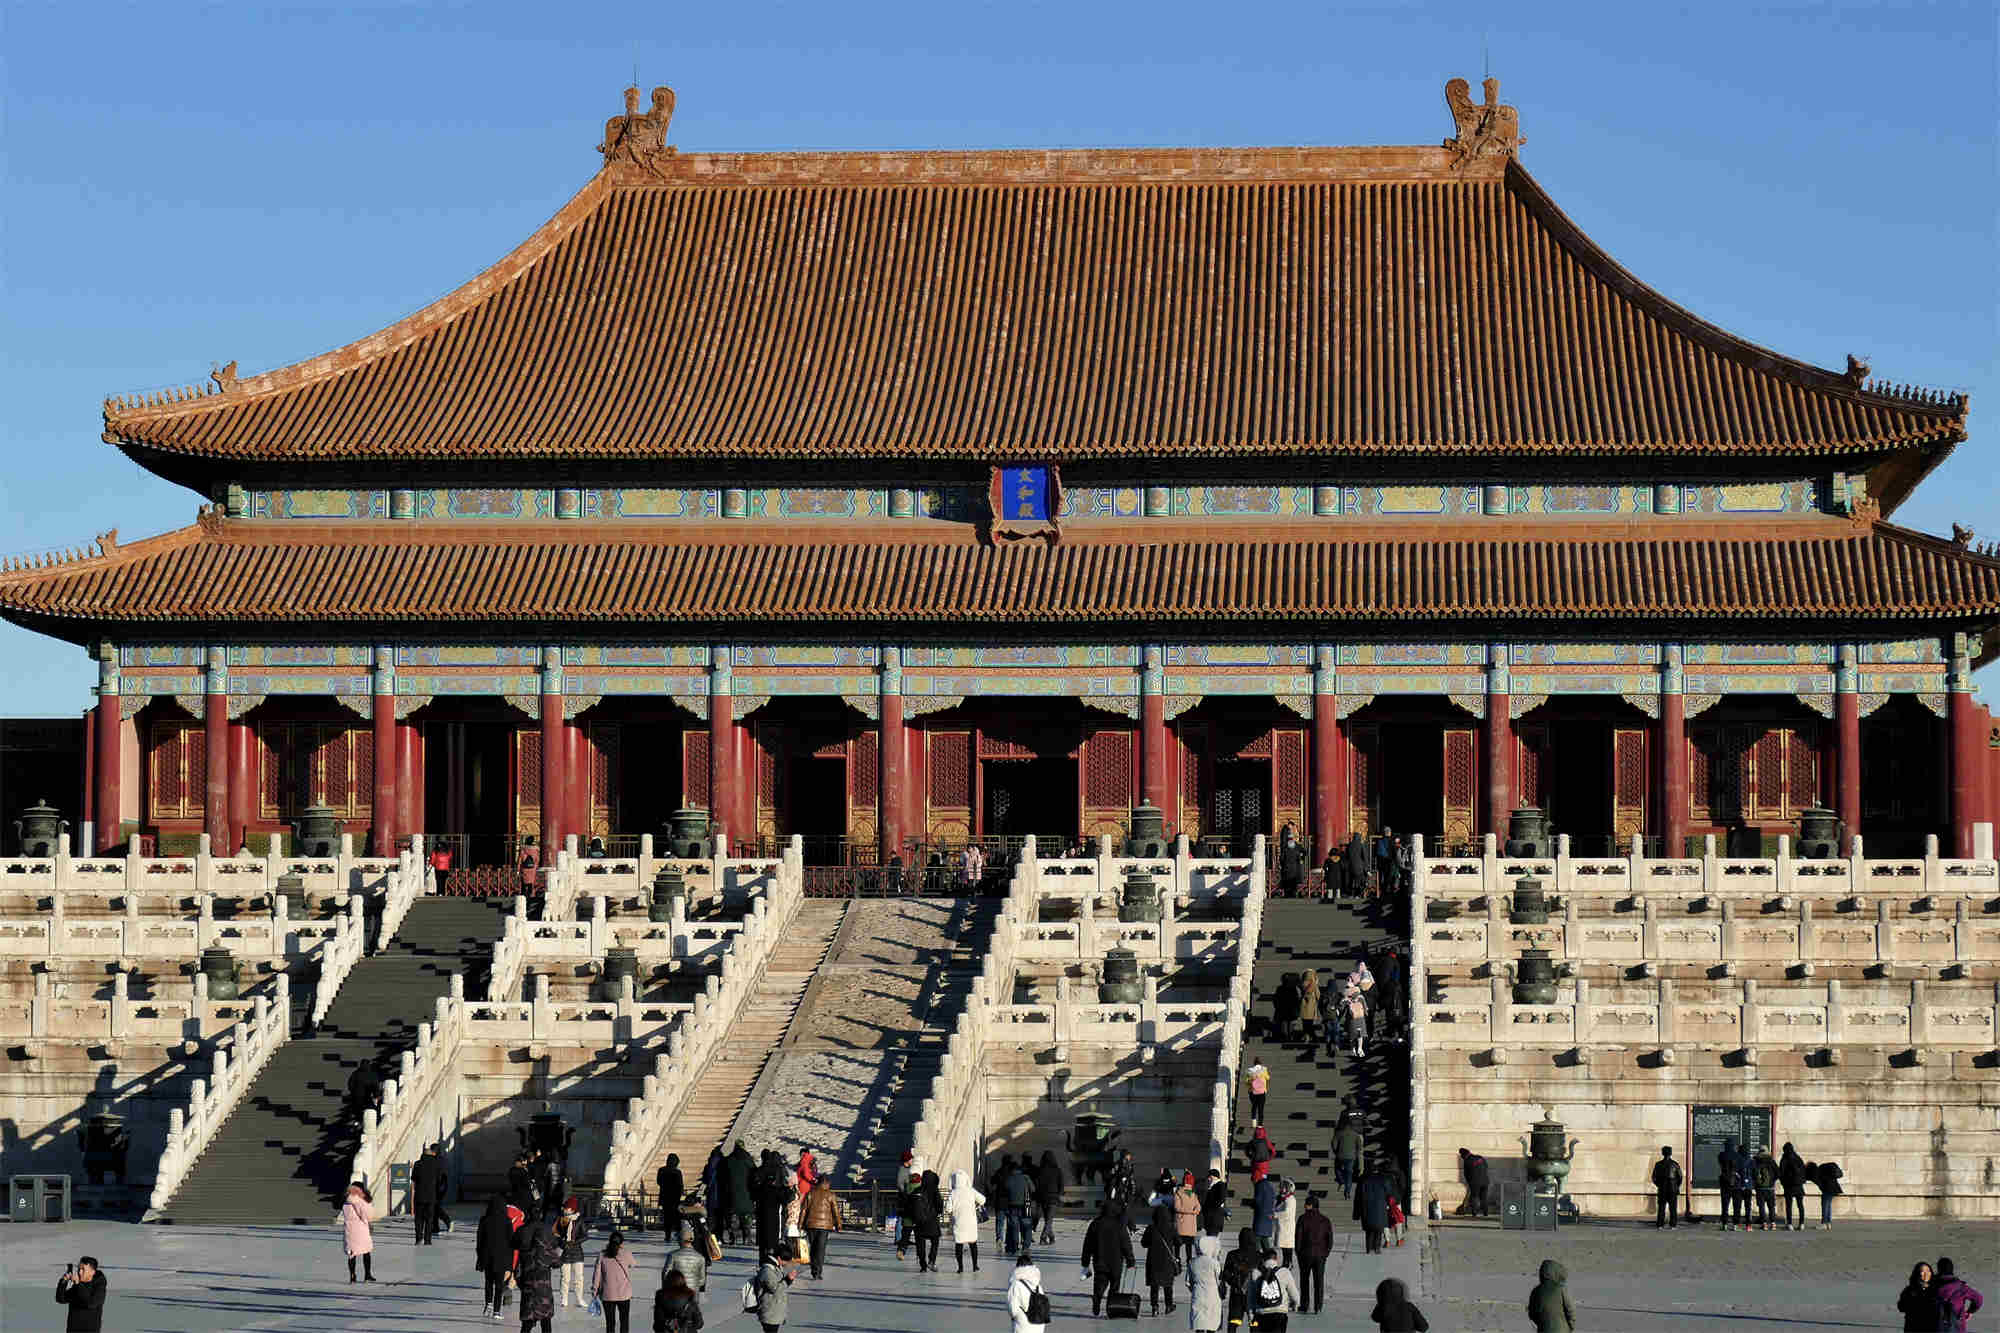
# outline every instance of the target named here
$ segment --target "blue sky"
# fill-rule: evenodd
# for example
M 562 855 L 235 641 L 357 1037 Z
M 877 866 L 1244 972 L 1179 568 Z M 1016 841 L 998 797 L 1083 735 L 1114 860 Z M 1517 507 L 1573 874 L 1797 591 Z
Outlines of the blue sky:
M 1897 516 L 1936 532 L 1958 520 L 2000 537 L 1999 488 L 1985 422 L 2000 409 L 1996 356 L 1996 24 L 1991 3 L 1620 5 L 1030 3 L 852 4 L 46 4 L 0 4 L 0 282 L 0 555 L 76 543 L 113 526 L 128 540 L 190 522 L 199 498 L 148 475 L 98 438 L 103 396 L 202 380 L 213 362 L 238 359 L 245 375 L 316 354 L 379 328 L 450 289 L 525 238 L 595 170 L 593 146 L 631 76 L 678 89 L 672 139 L 685 149 L 1433 143 L 1450 131 L 1441 88 L 1448 77 L 1481 78 L 1483 54 L 1524 126 L 1523 160 L 1575 221 L 1637 275 L 1723 328 L 1828 367 L 1861 352 L 1881 377 L 1971 391 L 1973 436 Z M 79 649 L 0 625 L 0 715 L 72 714 L 87 705 L 92 674 Z

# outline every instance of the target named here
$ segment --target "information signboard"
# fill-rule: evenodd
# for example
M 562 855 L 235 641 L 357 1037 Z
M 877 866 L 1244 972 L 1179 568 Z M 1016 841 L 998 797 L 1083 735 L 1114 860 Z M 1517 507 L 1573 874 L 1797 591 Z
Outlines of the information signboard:
M 1774 1107 L 1767 1106 L 1692 1106 L 1689 1160 L 1684 1167 L 1692 1189 L 1713 1190 L 1721 1188 L 1718 1159 L 1726 1141 L 1733 1140 L 1752 1155 L 1773 1148 Z

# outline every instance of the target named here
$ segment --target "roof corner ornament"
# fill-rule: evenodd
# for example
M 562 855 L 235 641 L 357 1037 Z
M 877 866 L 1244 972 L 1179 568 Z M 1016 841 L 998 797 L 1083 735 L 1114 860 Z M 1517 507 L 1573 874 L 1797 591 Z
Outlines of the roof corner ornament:
M 606 121 L 603 142 L 597 147 L 607 166 L 631 165 L 656 175 L 664 175 L 665 161 L 677 151 L 667 144 L 668 127 L 676 105 L 675 93 L 667 85 L 652 89 L 650 110 L 639 111 L 640 89 L 636 84 L 625 89 L 625 112 Z
M 239 391 L 238 361 L 233 359 L 226 364 L 218 367 L 213 365 L 209 377 L 215 386 L 215 390 L 225 396 L 233 395 Z
M 1954 546 L 1962 550 L 1969 548 L 1975 535 L 1974 529 L 1954 522 L 1952 526 L 1952 541 Z
M 1483 82 L 1484 102 L 1477 105 L 1471 101 L 1469 81 L 1456 77 L 1447 83 L 1445 93 L 1457 130 L 1457 137 L 1445 141 L 1443 146 L 1452 152 L 1452 167 L 1464 171 L 1482 159 L 1512 157 L 1526 140 L 1521 134 L 1516 107 L 1498 103 L 1499 80 L 1488 76 Z
M 118 529 L 114 527 L 96 536 L 95 540 L 98 555 L 109 555 L 117 549 L 118 543 Z
M 1870 364 L 1850 353 L 1846 357 L 1846 365 L 1843 377 L 1849 386 L 1856 389 L 1863 387 L 1870 373 Z
M 1880 502 L 1871 495 L 1863 494 L 1851 499 L 1848 516 L 1857 528 L 1872 528 L 1881 518 Z

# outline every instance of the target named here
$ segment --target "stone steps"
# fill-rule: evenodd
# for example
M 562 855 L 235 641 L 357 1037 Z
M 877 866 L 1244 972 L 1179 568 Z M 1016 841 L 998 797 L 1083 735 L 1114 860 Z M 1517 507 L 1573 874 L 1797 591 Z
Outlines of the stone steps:
M 356 964 L 317 1034 L 279 1047 L 158 1218 L 178 1223 L 324 1223 L 334 1209 L 358 1142 L 358 1127 L 344 1109 L 347 1080 L 363 1062 L 372 1062 L 385 1079 L 394 1071 L 396 1055 L 414 1044 L 416 1025 L 434 1017 L 436 999 L 448 993 L 453 972 L 478 970 L 502 924 L 502 906 L 477 899 L 422 898 L 413 904 L 396 938 L 383 951 Z

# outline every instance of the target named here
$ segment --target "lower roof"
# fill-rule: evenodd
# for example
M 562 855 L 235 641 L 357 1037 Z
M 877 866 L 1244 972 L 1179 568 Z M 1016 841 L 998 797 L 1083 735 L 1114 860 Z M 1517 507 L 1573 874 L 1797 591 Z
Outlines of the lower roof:
M 685 525 L 640 528 L 573 522 L 485 529 L 392 523 L 267 523 L 223 519 L 210 509 L 197 524 L 126 546 L 112 542 L 74 558 L 0 572 L 0 616 L 62 637 L 89 642 L 114 625 L 202 626 L 227 638 L 247 625 L 544 623 L 569 626 L 863 623 L 1034 627 L 1091 623 L 1327 622 L 1521 620 L 1795 621 L 1802 618 L 1956 620 L 2000 619 L 2000 560 L 1894 525 L 1827 518 L 1764 524 L 1655 519 L 1618 523 L 1412 522 L 1231 526 L 1172 524 L 1074 530 L 1060 545 L 977 543 L 962 526 L 914 521 L 906 528 L 720 527 L 691 535 Z

